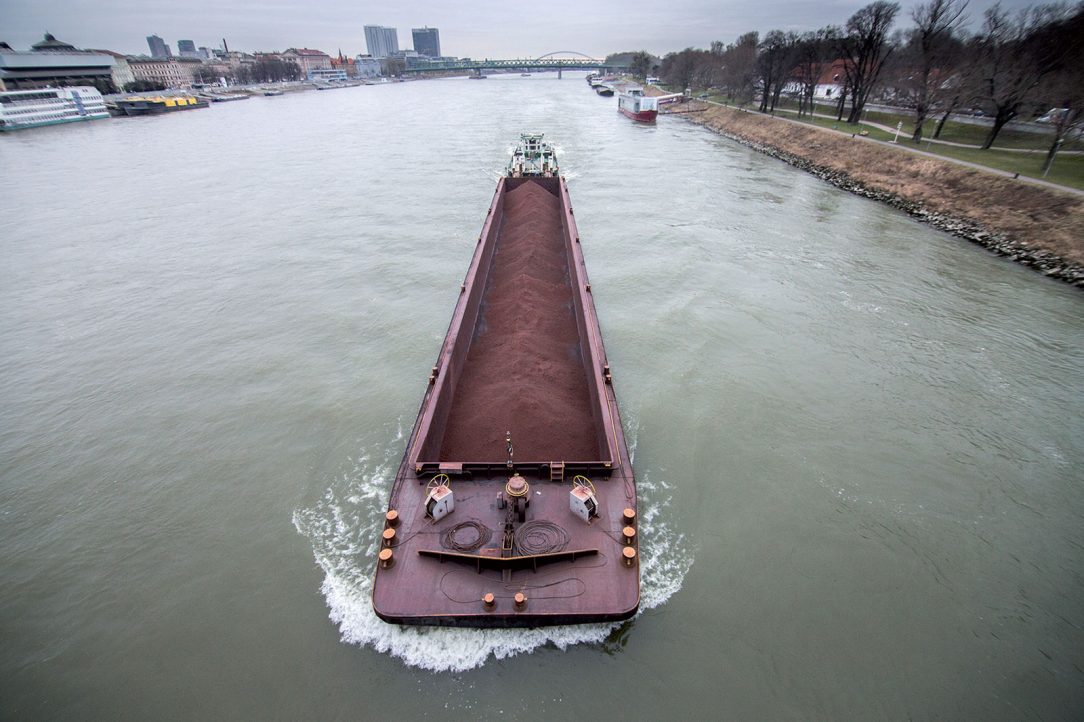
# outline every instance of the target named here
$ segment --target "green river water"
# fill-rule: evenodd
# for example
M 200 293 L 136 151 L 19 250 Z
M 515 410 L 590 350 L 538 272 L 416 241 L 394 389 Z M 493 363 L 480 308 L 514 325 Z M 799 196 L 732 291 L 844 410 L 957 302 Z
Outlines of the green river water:
M 418 82 L 261 98 L 156 118 L 117 119 L 29 131 L 1 138 L 0 281 L 0 714 L 4 719 L 1081 719 L 1084 697 L 1084 294 L 675 118 L 634 125 L 573 74 Z M 497 179 L 520 131 L 545 131 L 567 176 L 641 491 L 644 610 L 629 623 L 528 631 L 411 629 L 387 626 L 373 616 L 368 598 L 380 515 Z

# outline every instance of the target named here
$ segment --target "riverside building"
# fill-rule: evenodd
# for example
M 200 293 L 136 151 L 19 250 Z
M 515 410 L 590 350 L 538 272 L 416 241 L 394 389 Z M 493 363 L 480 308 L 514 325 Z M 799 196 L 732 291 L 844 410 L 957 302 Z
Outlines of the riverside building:
M 111 78 L 114 85 L 118 91 L 123 91 L 126 85 L 135 81 L 136 79 L 128 62 L 128 56 L 108 50 L 90 50 L 89 52 L 107 55 L 113 58 L 113 66 L 111 70 Z
M 374 78 L 381 75 L 381 65 L 380 60 L 367 55 L 358 55 L 354 61 L 357 77 L 368 78 Z
M 107 87 L 112 80 L 114 61 L 110 55 L 89 51 L 80 51 L 48 34 L 43 41 L 35 44 L 32 51 L 15 51 L 4 45 L 0 45 L 0 90 L 14 90 L 64 86 L 90 86 Z
M 439 34 L 439 29 L 425 27 L 420 29 L 416 28 L 412 29 L 412 34 L 414 49 L 419 55 L 431 58 L 437 58 L 441 56 Z
M 304 48 L 291 48 L 280 54 L 283 61 L 295 63 L 300 69 L 302 77 L 310 78 L 316 70 L 328 69 L 332 68 L 331 57 L 322 51 Z
M 146 37 L 149 48 L 152 57 L 157 58 L 166 58 L 173 57 L 169 47 L 162 38 L 156 35 Z
M 135 80 L 147 81 L 161 84 L 168 88 L 184 88 L 192 85 L 192 72 L 175 58 L 150 58 L 140 57 L 138 58 L 129 58 L 128 63 L 134 76 Z
M 393 55 L 399 51 L 396 28 L 366 25 L 364 29 L 366 44 L 370 56 L 374 58 L 384 58 Z

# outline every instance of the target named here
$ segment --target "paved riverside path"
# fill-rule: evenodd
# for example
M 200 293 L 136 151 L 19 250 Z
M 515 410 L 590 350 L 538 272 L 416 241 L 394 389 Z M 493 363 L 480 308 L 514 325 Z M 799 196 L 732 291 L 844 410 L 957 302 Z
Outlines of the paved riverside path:
M 1078 189 L 1037 178 L 1028 177 L 977 163 L 953 158 L 901 144 L 862 136 L 849 131 L 813 125 L 792 118 L 746 109 L 745 112 L 773 117 L 785 122 L 797 124 L 806 127 L 813 127 L 828 131 L 851 136 L 857 140 L 879 144 L 900 149 L 912 153 L 935 159 L 942 160 L 989 173 L 1079 196 L 1084 196 L 1084 190 Z M 890 132 L 895 132 L 895 128 L 864 121 L 868 125 L 884 129 Z M 699 101 L 712 105 L 731 108 L 737 110 L 737 108 L 714 101 Z M 1066 152 L 1073 153 L 1079 151 L 1060 151 L 1059 155 Z M 817 114 L 821 117 L 834 117 Z

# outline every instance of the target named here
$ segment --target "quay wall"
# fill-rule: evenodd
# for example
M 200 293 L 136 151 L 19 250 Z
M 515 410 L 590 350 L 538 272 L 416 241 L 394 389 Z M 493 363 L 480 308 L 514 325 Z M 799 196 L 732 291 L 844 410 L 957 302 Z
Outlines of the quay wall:
M 983 246 L 1047 275 L 1084 289 L 1084 197 L 914 153 L 858 137 L 736 109 L 712 105 L 701 112 L 686 113 L 682 117 L 747 146 L 809 172 L 842 189 L 890 204 L 933 226 Z

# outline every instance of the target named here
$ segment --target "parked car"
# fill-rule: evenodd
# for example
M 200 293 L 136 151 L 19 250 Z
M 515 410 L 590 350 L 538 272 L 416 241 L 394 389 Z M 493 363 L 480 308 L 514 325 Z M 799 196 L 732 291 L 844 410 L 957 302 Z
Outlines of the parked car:
M 1035 122 L 1040 123 L 1054 123 L 1062 119 L 1068 112 L 1068 108 L 1051 108 L 1042 116 L 1036 119 Z

